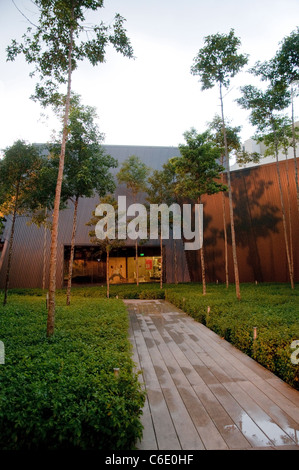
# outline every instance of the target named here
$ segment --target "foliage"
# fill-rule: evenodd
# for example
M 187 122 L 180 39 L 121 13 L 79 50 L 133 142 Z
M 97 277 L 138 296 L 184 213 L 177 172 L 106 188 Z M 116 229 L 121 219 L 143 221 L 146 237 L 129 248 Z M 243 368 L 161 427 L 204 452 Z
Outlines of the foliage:
M 199 75 L 201 80 L 203 90 L 211 88 L 216 84 L 220 84 L 225 87 L 228 87 L 230 83 L 230 79 L 233 78 L 248 61 L 248 56 L 244 54 L 236 54 L 241 43 L 239 39 L 235 36 L 233 28 L 227 35 L 219 33 L 205 37 L 204 40 L 205 45 L 198 53 L 191 68 L 191 73 L 194 75 Z
M 223 132 L 223 125 L 221 117 L 216 114 L 213 119 L 209 124 L 208 128 L 211 133 L 211 137 L 213 140 L 221 150 L 221 154 L 223 155 L 225 154 Z M 239 152 L 241 144 L 239 134 L 241 130 L 241 126 L 237 126 L 233 127 L 226 122 L 225 124 L 227 139 L 228 150 L 230 154 L 232 151 Z
M 117 179 L 120 184 L 124 183 L 131 191 L 135 199 L 139 192 L 146 191 L 147 187 L 147 179 L 150 173 L 150 168 L 145 165 L 138 156 L 131 155 L 123 162 L 119 171 L 117 174 Z
M 127 57 L 133 57 L 133 51 L 124 27 L 124 19 L 117 13 L 112 27 L 100 22 L 93 26 L 84 25 L 86 13 L 91 11 L 97 12 L 99 8 L 103 8 L 103 0 L 83 0 L 79 2 L 75 0 L 33 0 L 33 4 L 38 8 L 38 21 L 33 32 L 32 28 L 28 28 L 22 42 L 18 44 L 15 39 L 7 49 L 7 60 L 15 60 L 17 55 L 22 54 L 28 64 L 33 65 L 34 69 L 31 75 L 38 74 L 38 82 L 35 88 L 35 94 L 33 98 L 37 100 L 44 106 L 56 106 L 60 99 L 59 89 L 60 85 L 67 85 L 61 147 L 53 212 L 52 216 L 51 249 L 49 271 L 49 292 L 47 333 L 49 337 L 54 334 L 55 316 L 56 266 L 60 201 L 64 167 L 65 152 L 68 130 L 69 111 L 72 86 L 72 73 L 77 67 L 79 61 L 88 60 L 93 66 L 104 62 L 107 45 L 112 45 L 118 52 Z
M 272 128 L 273 119 L 277 114 L 279 112 L 288 106 L 290 102 L 290 94 L 284 84 L 280 83 L 268 86 L 266 90 L 262 90 L 252 85 L 248 85 L 241 87 L 242 97 L 237 100 L 241 107 L 250 111 L 250 122 L 261 131 L 264 132 Z
M 93 66 L 104 62 L 106 49 L 109 44 L 125 56 L 132 57 L 133 51 L 124 27 L 125 19 L 119 14 L 115 14 L 113 26 L 107 25 L 100 21 L 95 25 L 85 24 L 86 11 L 95 11 L 103 7 L 103 0 L 82 0 L 78 2 L 71 0 L 34 0 L 33 2 L 37 8 L 39 19 L 38 23 L 28 28 L 19 44 L 15 39 L 7 49 L 7 60 L 15 60 L 16 56 L 20 54 L 24 55 L 26 62 L 35 67 L 30 76 L 39 75 L 33 98 L 39 100 L 42 105 L 56 104 L 60 101 L 59 86 L 67 83 L 69 67 L 69 51 L 71 43 L 71 71 L 77 69 L 79 62 L 87 59 Z
M 167 288 L 165 297 L 169 301 L 189 314 L 195 319 L 214 331 L 242 351 L 256 360 L 283 380 L 299 390 L 299 365 L 292 364 L 290 346 L 292 341 L 299 338 L 298 305 L 299 285 L 293 291 L 286 284 L 242 284 L 243 298 L 238 302 L 233 295 L 233 285 L 227 289 L 222 285 L 209 285 L 209 292 L 205 297 L 199 294 L 197 285 L 184 284 L 175 287 Z M 257 327 L 257 340 L 253 339 L 253 327 Z
M 99 221 L 102 221 L 104 226 L 106 226 L 105 234 L 106 234 L 105 238 L 101 239 L 96 236 L 96 229 L 92 229 L 89 233 L 90 239 L 91 242 L 97 244 L 100 252 L 109 252 L 113 249 L 123 245 L 124 242 L 120 239 L 118 239 L 118 206 L 117 202 L 113 196 L 108 195 L 101 198 L 99 202 L 105 208 L 106 205 L 110 206 L 111 210 L 111 214 L 108 214 L 106 210 L 103 210 L 103 215 L 97 215 L 96 211 L 93 212 L 90 221 L 85 224 L 88 226 L 95 227 Z
M 10 147 L 5 150 L 4 157 L 0 162 L 0 205 L 1 215 L 11 216 L 12 223 L 11 224 L 9 239 L 8 258 L 6 273 L 3 306 L 7 301 L 7 293 L 9 285 L 10 271 L 13 248 L 14 233 L 16 217 L 22 214 L 27 214 L 35 204 L 35 198 L 30 189 L 34 188 L 39 177 L 39 171 L 42 169 L 43 161 L 40 157 L 38 147 L 24 143 L 24 141 L 18 140 Z
M 85 106 L 80 103 L 80 96 L 73 94 L 71 97 L 68 124 L 68 139 L 66 144 L 65 153 L 64 176 L 62 188 L 62 197 L 73 202 L 74 206 L 72 235 L 71 240 L 71 249 L 68 273 L 67 304 L 69 304 L 70 300 L 76 229 L 77 229 L 77 214 L 79 199 L 81 197 L 92 197 L 96 194 L 103 196 L 107 193 L 113 191 L 115 188 L 114 178 L 110 170 L 117 166 L 117 161 L 105 152 L 101 144 L 103 137 L 100 133 L 95 120 L 97 116 L 95 108 L 90 106 Z M 58 142 L 52 146 L 51 151 L 57 158 L 60 154 L 60 143 Z M 65 104 L 66 98 L 62 98 L 62 109 Z
M 165 299 L 180 308 L 196 320 L 202 323 L 245 353 L 256 360 L 283 380 L 299 390 L 299 365 L 293 365 L 290 359 L 292 351 L 290 347 L 293 340 L 299 339 L 298 307 L 299 285 L 292 289 L 286 284 L 261 283 L 257 284 L 242 284 L 243 295 L 240 301 L 235 298 L 233 284 L 227 288 L 221 284 L 209 284 L 208 293 L 204 296 L 200 293 L 197 283 L 168 284 L 161 290 L 158 283 L 150 284 L 137 285 L 133 284 L 110 285 L 110 302 L 115 299 Z M 73 295 L 76 302 L 81 302 L 86 310 L 85 297 L 88 305 L 101 305 L 102 311 L 102 301 L 106 296 L 105 287 L 77 287 L 73 289 Z M 16 300 L 17 308 L 10 306 L 16 316 L 21 316 L 26 301 L 33 297 L 39 306 L 45 301 L 43 292 L 39 289 L 12 289 L 8 294 Z M 64 290 L 57 290 L 57 297 L 61 303 L 66 295 Z M 257 327 L 257 340 L 253 342 L 253 327 Z M 3 316 L 0 324 L 2 332 Z M 69 316 L 70 327 L 72 321 Z M 86 323 L 83 316 L 82 322 Z M 30 325 L 33 329 L 34 322 Z
M 1 213 L 4 215 L 10 215 L 14 210 L 19 214 L 28 212 L 31 208 L 34 201 L 31 190 L 37 183 L 39 173 L 42 169 L 42 160 L 39 153 L 39 149 L 35 145 L 28 144 L 23 141 L 19 140 L 9 147 L 4 152 L 4 157 L 0 162 L 0 201 Z
M 72 307 L 65 307 L 62 302 L 63 296 L 58 297 L 56 332 L 55 337 L 47 338 L 45 334 L 46 309 L 44 296 L 37 296 L 35 291 L 29 297 L 24 291 L 22 296 L 11 295 L 11 304 L 0 313 L 1 339 L 5 345 L 5 364 L 0 367 L 1 382 L 0 397 L 0 449 L 5 450 L 57 450 L 62 449 L 85 450 L 97 450 L 101 449 L 126 450 L 133 448 L 136 441 L 142 434 L 142 427 L 139 419 L 144 399 L 144 395 L 140 388 L 138 377 L 133 371 L 133 365 L 131 357 L 131 347 L 127 336 L 128 318 L 125 306 L 116 300 L 93 299 L 77 296 Z M 114 367 L 120 368 L 118 379 L 114 374 Z
M 103 196 L 108 192 L 112 192 L 115 188 L 114 179 L 109 169 L 117 167 L 117 161 L 106 153 L 101 144 L 103 140 L 103 136 L 99 131 L 96 121 L 97 116 L 95 107 L 89 106 L 85 106 L 80 101 L 80 96 L 73 94 L 71 98 L 68 127 L 68 139 L 66 144 L 64 174 L 62 189 L 62 195 L 64 199 L 84 197 L 93 197 L 96 192 L 99 196 Z M 52 156 L 57 158 L 60 154 L 61 138 L 60 141 L 48 146 Z M 64 106 L 65 98 L 62 101 L 62 107 Z
M 299 26 L 297 29 L 291 32 L 291 34 L 283 39 L 280 44 L 280 47 L 273 58 L 271 60 L 263 62 L 258 61 L 253 68 L 249 71 L 263 80 L 269 80 L 273 84 L 279 82 L 283 82 L 287 85 L 292 85 L 292 83 L 299 80 Z
M 123 182 L 131 192 L 133 197 L 134 203 L 138 202 L 137 201 L 137 197 L 139 193 L 147 191 L 147 180 L 150 174 L 150 169 L 139 157 L 135 155 L 131 155 L 123 162 L 119 171 L 116 176 L 118 181 L 121 185 Z M 134 236 L 136 236 L 135 241 L 135 262 L 136 284 L 139 285 L 139 274 L 138 251 L 138 247 L 139 241 L 141 237 L 139 238 L 135 228 L 133 231 L 135 231 Z
M 176 179 L 175 166 L 175 157 L 166 163 L 162 165 L 162 170 L 154 170 L 148 180 L 147 194 L 148 194 L 147 200 L 151 203 L 155 204 L 159 204 L 163 203 L 169 205 L 177 201 L 178 197 L 177 196 L 175 184 Z
M 107 294 L 107 298 L 110 298 L 109 266 L 109 259 L 110 251 L 124 245 L 124 240 L 119 238 L 118 225 L 118 220 L 119 216 L 118 211 L 118 204 L 114 197 L 110 195 L 100 198 L 100 204 L 103 209 L 101 214 L 98 214 L 97 210 L 93 211 L 91 219 L 85 224 L 95 228 L 89 231 L 90 241 L 99 247 L 99 253 L 106 253 L 106 274 Z M 98 237 L 96 228 L 98 223 L 102 223 L 102 231 L 106 236 L 103 238 Z
M 241 44 L 240 39 L 236 37 L 233 28 L 228 34 L 216 34 L 208 36 L 204 39 L 205 46 L 200 50 L 195 58 L 190 72 L 194 75 L 199 75 L 202 86 L 202 90 L 213 88 L 216 84 L 219 88 L 222 127 L 225 155 L 226 170 L 228 190 L 230 218 L 233 260 L 236 291 L 237 298 L 241 299 L 240 288 L 239 273 L 236 244 L 235 235 L 234 220 L 231 183 L 229 163 L 229 153 L 224 112 L 222 87 L 229 88 L 230 80 L 248 63 L 248 56 L 244 54 L 238 54 L 238 50 Z
M 184 133 L 186 144 L 179 145 L 181 157 L 176 160 L 175 167 L 177 178 L 176 187 L 181 196 L 196 200 L 205 194 L 213 194 L 226 189 L 225 186 L 218 182 L 221 173 L 224 169 L 217 161 L 220 157 L 220 153 L 219 149 L 214 143 L 210 137 L 209 131 L 198 135 L 195 129 L 192 129 Z

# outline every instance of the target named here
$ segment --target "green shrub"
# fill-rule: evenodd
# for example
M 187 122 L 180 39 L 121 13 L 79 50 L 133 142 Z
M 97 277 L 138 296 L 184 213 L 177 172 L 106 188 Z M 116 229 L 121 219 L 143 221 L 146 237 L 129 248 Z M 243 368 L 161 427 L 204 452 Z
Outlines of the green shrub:
M 77 298 L 70 307 L 62 306 L 62 299 L 56 309 L 55 335 L 50 338 L 46 338 L 46 315 L 44 302 L 39 297 L 11 296 L 8 305 L 0 310 L 0 323 L 1 339 L 5 345 L 5 364 L 0 366 L 0 450 L 80 449 L 130 449 L 142 434 L 140 418 L 144 400 L 144 395 L 140 388 L 138 377 L 133 371 L 133 363 L 131 357 L 131 346 L 128 340 L 128 318 L 126 309 L 122 303 L 116 300 Z M 114 375 L 114 367 L 120 368 L 119 378 Z
M 288 284 L 243 284 L 241 288 L 242 300 L 238 301 L 235 295 L 234 285 L 227 289 L 222 285 L 209 285 L 205 297 L 201 292 L 201 286 L 189 284 L 166 288 L 166 299 L 205 325 L 248 355 L 252 357 L 283 380 L 299 390 L 299 366 L 292 363 L 290 345 L 294 339 L 299 339 L 299 285 L 293 291 Z M 253 340 L 253 327 L 257 327 L 257 340 Z

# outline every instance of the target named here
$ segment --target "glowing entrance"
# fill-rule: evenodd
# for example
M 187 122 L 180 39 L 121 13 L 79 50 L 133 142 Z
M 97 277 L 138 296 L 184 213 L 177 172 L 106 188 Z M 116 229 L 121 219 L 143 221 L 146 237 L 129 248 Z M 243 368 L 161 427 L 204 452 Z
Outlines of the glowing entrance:
M 106 284 L 106 254 L 99 251 L 98 247 L 94 246 L 76 246 L 73 265 L 73 271 L 72 284 Z M 133 283 L 137 282 L 136 275 L 135 248 L 131 247 L 123 247 L 110 253 L 109 262 L 109 275 L 110 283 L 114 284 L 129 283 Z M 139 249 L 138 263 L 139 283 L 159 282 L 161 275 L 161 259 L 159 247 L 143 247 Z M 70 253 L 70 246 L 64 246 L 64 285 L 67 285 L 68 268 Z

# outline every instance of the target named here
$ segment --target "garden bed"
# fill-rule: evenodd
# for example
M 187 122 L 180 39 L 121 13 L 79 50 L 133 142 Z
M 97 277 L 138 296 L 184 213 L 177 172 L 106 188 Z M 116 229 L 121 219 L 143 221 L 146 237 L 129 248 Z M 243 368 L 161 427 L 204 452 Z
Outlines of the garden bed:
M 295 388 L 299 390 L 299 365 L 293 364 L 290 357 L 294 351 L 291 347 L 292 342 L 299 339 L 299 284 L 292 290 L 288 284 L 241 284 L 241 291 L 242 299 L 238 301 L 235 294 L 235 289 L 232 284 L 228 289 L 223 285 L 209 285 L 205 297 L 201 292 L 201 285 L 181 285 L 166 290 L 166 299 L 215 332 L 261 364 L 283 380 Z M 254 330 L 257 334 L 254 340 Z
M 134 448 L 135 443 L 142 434 L 140 418 L 144 401 L 144 395 L 140 388 L 138 377 L 133 371 L 132 352 L 128 337 L 128 318 L 127 311 L 122 301 L 88 298 L 76 295 L 69 307 L 65 307 L 65 296 L 57 296 L 55 331 L 53 338 L 46 338 L 46 320 L 45 296 L 36 291 L 27 296 L 24 290 L 22 295 L 10 294 L 5 308 L 0 307 L 0 340 L 5 344 L 5 364 L 0 365 L 0 449 L 19 450 L 66 449 L 110 449 L 117 450 Z M 114 368 L 119 368 L 119 377 L 114 376 Z

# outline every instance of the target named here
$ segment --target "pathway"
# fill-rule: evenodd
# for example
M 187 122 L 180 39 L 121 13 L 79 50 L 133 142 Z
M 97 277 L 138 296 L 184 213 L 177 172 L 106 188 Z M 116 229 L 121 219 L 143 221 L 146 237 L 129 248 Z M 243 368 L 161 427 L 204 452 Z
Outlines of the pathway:
M 138 369 L 142 371 L 141 379 L 147 391 L 147 396 L 142 418 L 144 429 L 143 438 L 137 449 L 159 450 L 276 449 L 290 449 L 299 450 L 299 392 L 289 386 L 260 365 L 214 333 L 166 301 L 154 300 L 125 300 L 130 316 L 130 338 L 133 344 L 134 360 Z

